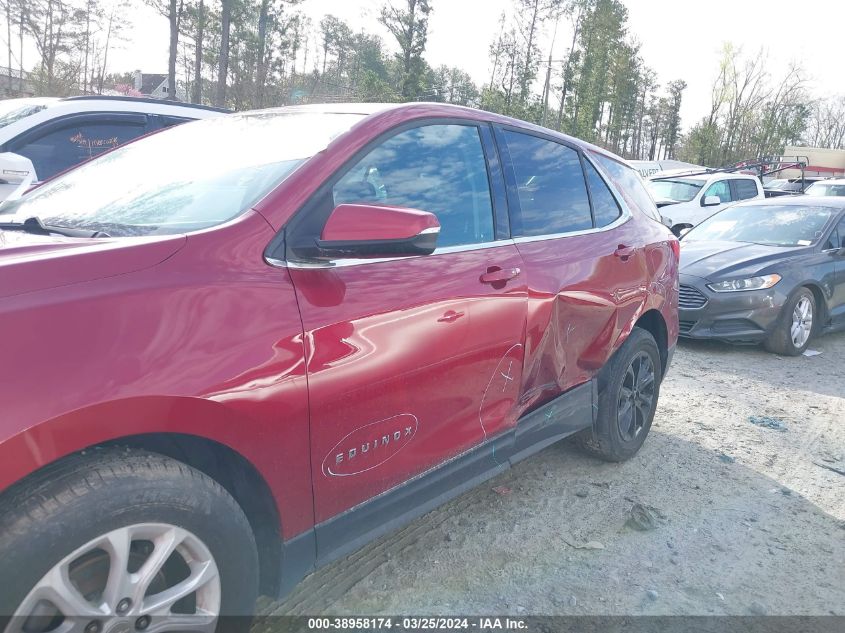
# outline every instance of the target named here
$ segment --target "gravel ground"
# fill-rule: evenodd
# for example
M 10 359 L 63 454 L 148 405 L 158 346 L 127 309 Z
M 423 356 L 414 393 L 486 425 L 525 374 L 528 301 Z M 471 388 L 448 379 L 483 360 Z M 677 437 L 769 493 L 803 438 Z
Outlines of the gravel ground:
M 549 448 L 476 489 L 425 515 L 405 528 L 310 576 L 283 602 L 263 601 L 260 608 L 264 614 L 426 614 L 707 615 L 738 614 L 845 615 L 845 333 L 818 338 L 810 347 L 823 353 L 814 357 L 782 358 L 754 348 L 739 348 L 713 343 L 681 343 L 664 386 L 651 434 L 639 454 L 626 464 L 607 464 L 582 456 L 567 443 Z

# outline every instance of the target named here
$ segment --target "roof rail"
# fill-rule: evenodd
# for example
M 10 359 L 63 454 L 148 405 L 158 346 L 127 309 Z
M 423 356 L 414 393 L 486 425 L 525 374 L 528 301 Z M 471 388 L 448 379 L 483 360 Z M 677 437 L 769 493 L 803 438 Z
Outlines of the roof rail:
M 64 101 L 75 101 L 98 100 L 114 101 L 137 102 L 172 105 L 182 107 L 220 112 L 221 113 L 232 113 L 233 111 L 229 109 L 217 107 L 171 100 L 159 99 L 151 97 L 117 96 L 107 95 L 82 95 L 61 98 Z

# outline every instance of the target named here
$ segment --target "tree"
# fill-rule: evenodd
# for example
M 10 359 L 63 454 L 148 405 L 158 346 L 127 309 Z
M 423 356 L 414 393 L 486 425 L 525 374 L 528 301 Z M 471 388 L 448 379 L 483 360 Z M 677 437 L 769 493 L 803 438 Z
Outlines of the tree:
M 421 91 L 424 66 L 422 58 L 426 46 L 428 31 L 428 22 L 431 11 L 429 0 L 405 0 L 405 9 L 397 8 L 388 2 L 382 7 L 379 22 L 386 27 L 396 40 L 401 51 L 397 58 L 401 63 L 401 86 L 400 91 L 403 98 L 407 100 L 413 100 L 418 98 Z
M 176 98 L 176 68 L 178 56 L 178 50 L 180 26 L 180 21 L 183 10 L 184 0 L 145 0 L 146 3 L 153 8 L 161 15 L 167 19 L 169 23 L 169 45 L 168 68 L 168 98 L 172 99 Z
M 218 68 L 218 73 L 217 86 L 215 98 L 215 105 L 219 107 L 224 107 L 226 102 L 226 92 L 228 75 L 231 20 L 233 0 L 221 0 L 222 11 L 221 24 L 221 35 Z

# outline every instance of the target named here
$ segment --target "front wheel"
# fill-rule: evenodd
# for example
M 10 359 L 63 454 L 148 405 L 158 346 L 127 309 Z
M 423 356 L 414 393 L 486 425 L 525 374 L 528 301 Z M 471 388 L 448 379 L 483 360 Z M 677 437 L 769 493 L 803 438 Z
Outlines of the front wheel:
M 801 354 L 807 349 L 814 331 L 817 307 L 814 295 L 806 286 L 798 289 L 784 305 L 779 316 L 774 329 L 764 343 L 765 348 L 771 352 L 788 356 L 796 356 Z
M 650 429 L 656 409 L 662 375 L 662 366 L 658 347 L 651 334 L 640 328 L 634 328 L 631 334 L 610 360 L 600 376 L 598 412 L 594 426 L 576 436 L 576 444 L 586 452 L 607 461 L 618 462 L 629 459 L 639 451 Z
M 105 449 L 64 459 L 3 495 L 0 505 L 0 629 L 5 633 L 105 633 L 110 631 L 155 633 L 168 630 L 213 632 L 223 615 L 248 616 L 227 619 L 227 629 L 246 626 L 257 596 L 257 552 L 251 528 L 239 505 L 219 484 L 189 466 L 155 453 Z

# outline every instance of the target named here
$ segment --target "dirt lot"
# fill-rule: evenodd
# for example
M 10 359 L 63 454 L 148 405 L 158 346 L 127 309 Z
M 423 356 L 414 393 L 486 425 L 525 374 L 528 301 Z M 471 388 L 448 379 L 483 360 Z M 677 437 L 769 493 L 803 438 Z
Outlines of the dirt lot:
M 266 614 L 794 614 L 845 614 L 845 477 L 831 468 L 845 472 L 845 333 L 820 338 L 810 346 L 823 353 L 817 357 L 780 358 L 759 350 L 706 343 L 681 343 L 664 387 L 651 435 L 637 457 L 625 464 L 606 464 L 584 457 L 567 445 L 552 446 L 495 479 L 415 521 L 411 525 L 312 575 L 283 603 L 262 602 Z M 647 508 L 638 530 L 628 520 L 635 502 Z

